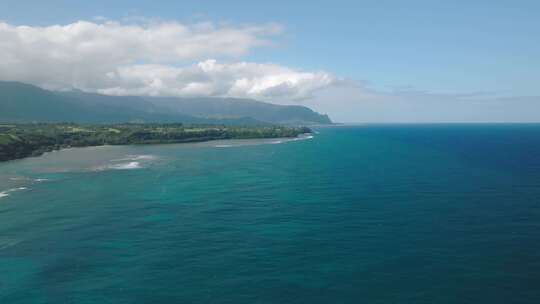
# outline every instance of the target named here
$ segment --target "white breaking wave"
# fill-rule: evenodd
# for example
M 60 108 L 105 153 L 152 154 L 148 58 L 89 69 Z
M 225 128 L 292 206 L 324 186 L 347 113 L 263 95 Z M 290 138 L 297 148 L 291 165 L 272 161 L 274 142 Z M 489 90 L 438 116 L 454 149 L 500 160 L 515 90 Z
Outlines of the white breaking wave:
M 33 179 L 28 177 L 10 177 L 9 180 L 14 181 L 27 181 L 40 182 L 49 181 L 49 179 L 43 178 L 37 178 Z
M 117 170 L 128 170 L 139 169 L 143 168 L 153 160 L 157 159 L 157 156 L 153 155 L 126 155 L 125 157 L 117 159 L 110 160 L 108 164 L 99 166 L 92 169 L 94 171 Z
M 248 139 L 237 142 L 233 140 L 231 144 L 216 144 L 212 147 L 219 148 L 223 148 L 236 147 L 256 145 L 268 145 L 281 144 L 296 141 L 307 140 L 315 137 L 311 134 L 306 134 L 293 138 L 288 138 L 268 139 L 254 140 Z
M 312 139 L 315 137 L 312 135 L 305 135 L 307 136 L 302 136 L 295 138 L 289 141 L 294 141 L 305 140 Z
M 143 168 L 140 163 L 140 162 L 133 161 L 133 162 L 122 163 L 116 164 L 112 164 L 101 166 L 96 167 L 92 170 L 94 171 L 98 171 L 115 170 L 130 170 Z
M 268 143 L 270 144 L 279 144 L 284 143 L 297 141 L 306 140 L 314 138 L 314 136 L 310 134 L 311 135 L 301 135 L 297 137 L 293 138 L 287 138 L 287 139 L 272 141 Z
M 112 160 L 114 162 L 127 161 L 131 161 L 148 160 L 153 160 L 157 158 L 156 156 L 152 155 L 128 155 L 124 158 Z
M 141 168 L 141 166 L 139 162 L 133 161 L 134 162 L 124 163 L 115 165 L 111 165 L 108 167 L 112 169 L 123 170 L 137 169 Z
M 26 187 L 16 187 L 18 188 L 14 188 L 10 189 L 0 192 L 0 198 L 7 197 L 12 192 L 23 190 L 29 189 Z

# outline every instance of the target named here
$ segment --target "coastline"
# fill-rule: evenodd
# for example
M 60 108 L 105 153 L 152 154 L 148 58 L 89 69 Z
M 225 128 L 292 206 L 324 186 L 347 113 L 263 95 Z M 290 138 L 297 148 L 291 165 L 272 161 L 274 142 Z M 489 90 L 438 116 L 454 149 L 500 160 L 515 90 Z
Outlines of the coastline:
M 106 146 L 155 145 L 183 144 L 215 141 L 222 140 L 247 139 L 277 139 L 281 138 L 285 139 L 298 138 L 303 135 L 312 134 L 312 130 L 306 127 L 297 128 L 283 127 L 275 127 L 279 130 L 287 130 L 287 132 L 267 133 L 261 132 L 257 133 L 253 132 L 261 129 L 252 127 L 240 128 L 242 132 L 250 131 L 247 133 L 222 132 L 218 135 L 200 136 L 196 136 L 184 138 L 175 138 L 173 133 L 165 132 L 155 133 L 160 135 L 146 137 L 133 140 L 133 139 L 124 138 L 120 140 L 103 141 L 99 142 L 93 141 L 81 141 L 70 144 L 56 141 L 53 143 L 39 145 L 22 140 L 14 141 L 8 144 L 0 142 L 0 163 L 23 159 L 33 157 L 38 157 L 48 153 L 63 150 L 77 148 L 102 147 Z M 12 150 L 23 148 L 23 153 L 5 153 L 11 146 Z M 8 133 L 0 134 L 0 135 L 16 137 Z M 228 130 L 226 127 L 220 130 Z M 214 127 L 210 130 L 216 130 Z

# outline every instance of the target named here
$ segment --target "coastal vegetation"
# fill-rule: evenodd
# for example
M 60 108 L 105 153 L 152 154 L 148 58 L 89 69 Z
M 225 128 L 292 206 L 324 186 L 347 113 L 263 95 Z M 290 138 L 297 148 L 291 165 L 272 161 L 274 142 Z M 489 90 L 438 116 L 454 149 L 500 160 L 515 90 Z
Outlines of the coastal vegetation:
M 224 139 L 278 138 L 283 137 L 296 137 L 304 133 L 311 133 L 310 129 L 306 127 L 266 126 L 235 126 L 213 125 L 184 125 L 180 123 L 164 124 L 136 124 L 132 123 L 118 124 L 85 124 L 63 123 L 38 123 L 34 124 L 0 124 L 0 162 L 32 156 L 38 156 L 46 152 L 64 148 L 93 146 L 114 145 L 161 144 L 195 142 Z

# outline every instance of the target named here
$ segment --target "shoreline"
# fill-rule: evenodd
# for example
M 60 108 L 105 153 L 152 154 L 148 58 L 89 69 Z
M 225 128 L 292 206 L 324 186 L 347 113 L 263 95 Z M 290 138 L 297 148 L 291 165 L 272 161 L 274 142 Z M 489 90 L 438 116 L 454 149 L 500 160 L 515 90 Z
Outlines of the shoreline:
M 194 143 L 199 143 L 224 140 L 222 141 L 235 140 L 246 140 L 269 139 L 298 139 L 305 135 L 307 139 L 314 132 L 306 132 L 304 133 L 300 133 L 294 136 L 265 137 L 260 137 L 238 138 L 233 137 L 227 138 L 222 137 L 190 138 L 181 140 L 161 141 L 152 141 L 135 143 L 115 144 L 103 143 L 105 144 L 88 145 L 66 146 L 56 146 L 51 149 L 39 150 L 34 151 L 32 154 L 26 156 L 10 158 L 11 159 L 0 159 L 0 164 L 31 158 L 35 158 L 40 157 L 48 153 L 52 153 L 60 151 L 83 148 L 113 147 L 130 146 L 139 146 L 162 145 L 187 144 Z

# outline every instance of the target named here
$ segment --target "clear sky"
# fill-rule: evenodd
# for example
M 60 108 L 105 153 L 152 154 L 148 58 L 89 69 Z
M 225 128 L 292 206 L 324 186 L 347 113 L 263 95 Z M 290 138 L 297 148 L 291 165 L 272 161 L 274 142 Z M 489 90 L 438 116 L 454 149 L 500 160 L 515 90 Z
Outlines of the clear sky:
M 387 1 L 383 0 L 329 1 L 74 1 L 12 1 L 0 0 L 0 20 L 13 27 L 24 25 L 33 27 L 71 24 L 82 20 L 97 23 L 112 21 L 124 24 L 149 20 L 191 25 L 209 22 L 218 28 L 266 27 L 265 32 L 253 34 L 255 41 L 264 35 L 262 43 L 256 42 L 237 52 L 232 50 L 227 53 L 211 52 L 205 57 L 181 57 L 174 61 L 167 57 L 168 65 L 179 66 L 217 58 L 217 64 L 234 64 L 241 62 L 278 65 L 282 69 L 290 69 L 298 74 L 286 74 L 303 83 L 289 96 L 274 88 L 259 95 L 242 94 L 281 103 L 302 103 L 328 113 L 340 121 L 540 121 L 540 82 L 540 1 L 471 0 L 437 1 Z M 144 63 L 162 61 L 142 56 L 133 60 Z M 235 77 L 239 77 L 238 66 L 233 66 Z M 121 91 L 117 90 L 102 91 L 117 93 Z M 313 73 L 304 77 L 302 72 Z M 280 30 L 270 29 L 271 24 Z M 327 81 L 327 74 L 333 80 Z

